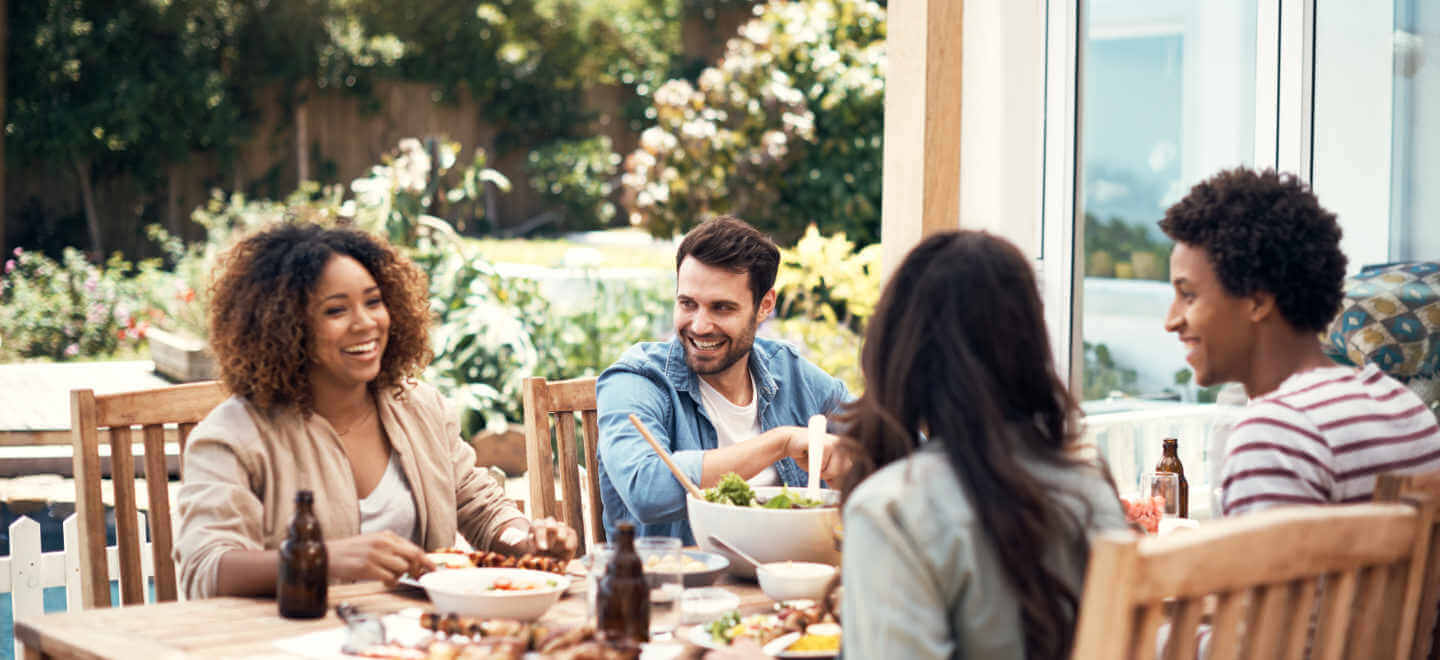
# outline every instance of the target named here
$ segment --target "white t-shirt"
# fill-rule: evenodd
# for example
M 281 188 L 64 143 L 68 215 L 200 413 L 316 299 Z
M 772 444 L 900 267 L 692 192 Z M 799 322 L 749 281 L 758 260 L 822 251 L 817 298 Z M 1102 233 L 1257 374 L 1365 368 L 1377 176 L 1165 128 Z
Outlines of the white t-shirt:
M 762 433 L 758 412 L 757 397 L 758 388 L 751 374 L 752 396 L 747 405 L 737 406 L 703 379 L 699 379 L 702 403 L 717 432 L 718 447 L 727 447 L 753 438 Z M 782 483 L 772 464 L 747 481 L 751 486 L 773 486 Z
M 403 538 L 415 541 L 417 515 L 412 491 L 400 467 L 397 455 L 392 449 L 386 469 L 380 481 L 369 495 L 359 500 L 360 518 L 360 530 L 362 534 L 389 530 Z

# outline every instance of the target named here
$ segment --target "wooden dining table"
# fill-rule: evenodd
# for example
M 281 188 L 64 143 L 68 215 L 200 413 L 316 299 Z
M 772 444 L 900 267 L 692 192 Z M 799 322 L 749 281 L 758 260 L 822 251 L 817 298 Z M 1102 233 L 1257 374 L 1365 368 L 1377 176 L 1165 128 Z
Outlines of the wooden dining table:
M 228 597 L 55 613 L 21 618 L 14 625 L 14 635 L 24 645 L 24 657 L 66 659 L 123 658 L 150 660 L 195 657 L 299 658 L 277 645 L 277 641 L 344 626 L 332 607 L 343 602 L 356 606 L 361 612 L 382 615 L 410 608 L 424 608 L 429 604 L 422 589 L 406 586 L 387 587 L 377 581 L 344 585 L 332 585 L 329 591 L 330 612 L 323 618 L 304 620 L 280 618 L 274 598 Z M 580 625 L 588 618 L 583 578 L 579 580 L 539 621 L 559 625 Z M 773 603 L 754 583 L 722 577 L 717 584 L 739 596 L 742 614 L 766 611 Z M 684 641 L 689 626 L 681 626 L 674 638 Z M 731 652 L 722 657 L 745 657 Z

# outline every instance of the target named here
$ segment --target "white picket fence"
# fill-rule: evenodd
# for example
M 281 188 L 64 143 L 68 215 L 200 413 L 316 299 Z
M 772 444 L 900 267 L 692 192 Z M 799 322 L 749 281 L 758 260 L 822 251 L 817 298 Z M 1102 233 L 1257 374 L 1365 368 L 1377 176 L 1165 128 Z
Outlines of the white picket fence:
M 23 616 L 37 616 L 44 612 L 43 593 L 46 588 L 65 586 L 67 608 L 78 608 L 81 601 L 81 564 L 78 535 L 78 516 L 72 513 L 62 523 L 64 551 L 42 552 L 40 524 L 28 517 L 21 516 L 9 525 L 10 553 L 9 557 L 0 557 L 0 594 L 9 593 L 12 600 L 12 617 L 17 621 Z M 150 543 L 141 546 L 142 571 L 145 577 L 147 602 L 153 597 L 147 585 L 154 572 Z M 113 580 L 120 574 L 117 548 L 110 545 L 107 549 L 108 571 Z M 146 530 L 146 513 L 138 512 L 139 529 Z M 15 658 L 22 657 L 18 638 L 15 642 Z

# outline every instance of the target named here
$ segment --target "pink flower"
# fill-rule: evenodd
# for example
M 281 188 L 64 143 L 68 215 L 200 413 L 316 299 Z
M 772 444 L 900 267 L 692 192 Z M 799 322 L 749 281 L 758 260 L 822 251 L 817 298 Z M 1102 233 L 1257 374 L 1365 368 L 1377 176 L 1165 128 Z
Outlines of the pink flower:
M 22 248 L 17 246 L 13 251 L 13 255 L 16 257 L 20 257 L 23 253 L 23 252 Z
M 5 271 L 7 274 L 11 272 L 16 268 L 16 261 L 12 259 L 5 262 Z
M 64 349 L 64 355 L 68 357 L 73 357 L 79 354 L 79 347 L 77 343 L 72 343 Z

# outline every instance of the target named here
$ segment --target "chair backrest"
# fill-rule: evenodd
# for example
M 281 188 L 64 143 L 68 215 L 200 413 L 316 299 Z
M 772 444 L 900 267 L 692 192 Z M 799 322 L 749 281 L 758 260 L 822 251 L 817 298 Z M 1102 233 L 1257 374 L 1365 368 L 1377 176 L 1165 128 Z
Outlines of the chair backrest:
M 1198 627 L 1209 613 L 1209 659 L 1260 658 L 1330 658 L 1408 658 L 1415 622 L 1399 614 L 1418 604 L 1422 563 L 1411 559 L 1427 551 L 1428 537 L 1419 532 L 1435 514 L 1433 500 L 1419 507 L 1396 503 L 1290 507 L 1206 523 L 1199 528 L 1157 537 L 1140 537 L 1128 532 L 1105 533 L 1094 540 L 1078 618 L 1074 658 L 1088 659 L 1158 658 L 1190 660 L 1197 657 Z
M 1440 594 L 1440 515 L 1429 528 L 1429 552 L 1426 558 L 1421 597 L 1415 614 L 1416 622 L 1416 632 L 1410 656 L 1413 660 L 1423 660 L 1437 656 L 1440 646 Z M 1377 479 L 1375 499 L 1381 501 L 1415 500 L 1423 496 L 1440 502 L 1440 471 L 1416 475 L 1381 474 Z
M 149 510 L 148 520 L 153 555 L 156 601 L 175 601 L 177 592 L 176 575 L 172 555 L 173 541 L 165 448 L 167 423 L 178 425 L 177 437 L 181 455 L 192 427 L 227 397 L 222 385 L 212 381 L 157 389 L 96 396 L 91 389 L 71 390 L 71 415 L 74 471 L 79 535 L 83 608 L 107 607 L 111 604 L 106 552 L 106 523 L 101 491 L 102 467 L 99 451 L 99 428 L 109 428 L 110 450 L 121 601 L 125 605 L 145 603 L 145 592 L 140 553 L 141 534 L 138 528 L 132 426 L 141 426 Z
M 531 514 L 535 518 L 550 516 L 570 525 L 580 536 L 580 553 L 586 550 L 585 508 L 589 512 L 591 538 L 598 543 L 605 540 L 601 511 L 597 457 L 599 435 L 596 396 L 596 377 L 550 382 L 542 378 L 526 378 L 523 387 L 524 415 Z M 583 497 L 580 490 L 579 459 L 575 435 L 575 416 L 578 412 L 581 422 L 587 493 Z M 564 506 L 556 499 L 556 472 L 558 466 Z M 551 415 L 554 419 L 555 453 L 551 447 Z

